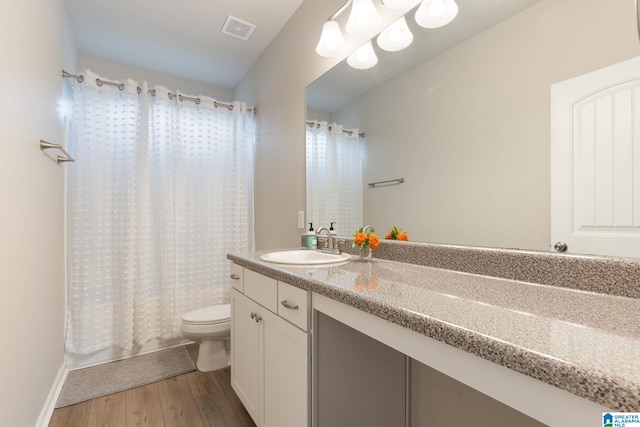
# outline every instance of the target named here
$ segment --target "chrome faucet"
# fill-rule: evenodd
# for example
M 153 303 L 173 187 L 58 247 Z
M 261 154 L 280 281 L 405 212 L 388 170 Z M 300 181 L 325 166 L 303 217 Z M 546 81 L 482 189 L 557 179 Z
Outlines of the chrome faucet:
M 321 232 L 326 230 L 327 236 L 327 240 L 326 247 L 319 249 L 324 252 L 335 254 L 341 254 L 340 246 L 335 243 L 337 243 L 334 239 L 332 234 L 331 234 L 330 230 L 325 227 L 319 227 L 316 232 L 317 235 L 320 236 Z
M 375 229 L 370 225 L 366 225 L 368 226 L 363 227 L 363 233 L 366 234 L 369 232 L 375 232 Z

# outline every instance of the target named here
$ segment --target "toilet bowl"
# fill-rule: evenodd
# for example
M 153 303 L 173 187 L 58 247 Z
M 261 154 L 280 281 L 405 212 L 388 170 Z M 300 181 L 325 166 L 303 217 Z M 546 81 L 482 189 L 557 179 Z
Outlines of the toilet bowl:
M 230 351 L 230 335 L 231 321 L 230 304 L 225 304 L 201 308 L 185 313 L 182 317 L 181 332 L 184 337 L 199 344 L 198 358 L 196 364 L 198 370 L 207 372 L 220 369 L 229 366 L 230 362 L 229 349 Z

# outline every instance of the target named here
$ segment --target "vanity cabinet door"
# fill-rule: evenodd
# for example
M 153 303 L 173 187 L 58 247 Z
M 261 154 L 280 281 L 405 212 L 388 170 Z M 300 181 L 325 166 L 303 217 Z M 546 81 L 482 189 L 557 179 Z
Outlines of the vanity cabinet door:
M 310 334 L 300 329 L 276 315 L 264 310 L 262 316 L 262 323 L 264 338 L 263 344 L 264 364 L 264 400 L 263 427 L 299 427 L 309 425 L 309 364 Z
M 243 274 L 244 294 L 236 288 L 231 289 L 232 324 L 231 329 L 231 381 L 232 387 L 258 427 L 304 427 L 310 425 L 310 333 L 289 322 L 293 321 L 308 328 L 309 293 L 282 283 L 280 287 L 285 304 L 282 309 L 291 321 L 277 315 L 278 286 L 276 280 L 244 268 Z M 265 308 L 260 302 L 268 303 L 271 307 Z
M 256 315 L 259 315 L 259 305 L 243 295 L 235 289 L 232 289 L 231 298 L 232 319 L 231 336 L 231 385 L 256 424 L 261 425 L 259 421 L 261 390 L 261 343 L 260 322 L 256 322 Z

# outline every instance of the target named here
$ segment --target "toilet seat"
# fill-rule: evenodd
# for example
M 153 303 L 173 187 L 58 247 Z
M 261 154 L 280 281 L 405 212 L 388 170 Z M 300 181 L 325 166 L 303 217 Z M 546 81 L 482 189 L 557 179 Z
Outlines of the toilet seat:
M 222 305 L 210 306 L 190 311 L 183 315 L 182 320 L 184 324 L 195 325 L 210 325 L 230 322 L 231 312 L 230 304 L 224 304 Z

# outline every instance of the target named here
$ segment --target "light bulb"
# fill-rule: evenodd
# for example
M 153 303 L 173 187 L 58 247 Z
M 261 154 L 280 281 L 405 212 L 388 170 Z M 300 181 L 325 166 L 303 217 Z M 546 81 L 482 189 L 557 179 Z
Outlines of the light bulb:
M 358 69 L 367 69 L 373 67 L 378 61 L 378 59 L 373 48 L 371 41 L 368 41 L 357 50 L 350 55 L 347 59 L 347 63 L 352 67 Z
M 429 14 L 434 17 L 438 17 L 442 16 L 445 10 L 445 6 L 443 0 L 432 0 L 429 6 Z
M 456 16 L 458 12 L 458 7 L 454 0 L 424 0 L 415 13 L 415 19 L 417 24 L 425 28 L 437 28 L 445 25 L 452 21 Z
M 330 20 L 324 23 L 320 39 L 316 48 L 316 51 L 319 55 L 327 57 L 334 57 L 340 54 L 346 46 L 346 44 L 338 23 Z
M 356 35 L 367 35 L 367 33 L 370 29 L 378 24 L 381 18 L 372 0 L 353 0 L 349 17 L 346 26 L 346 30 L 349 34 Z
M 403 49 L 410 45 L 413 40 L 413 36 L 407 24 L 405 17 L 402 16 L 378 35 L 377 39 L 377 43 L 380 48 L 387 51 L 398 51 Z

